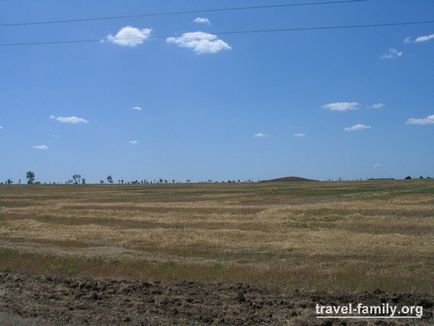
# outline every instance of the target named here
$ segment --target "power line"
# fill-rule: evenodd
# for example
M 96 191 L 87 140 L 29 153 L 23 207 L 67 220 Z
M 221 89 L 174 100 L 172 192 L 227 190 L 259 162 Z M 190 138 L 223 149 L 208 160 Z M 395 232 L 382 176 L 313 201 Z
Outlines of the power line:
M 248 30 L 232 31 L 210 32 L 208 33 L 218 35 L 243 34 L 270 33 L 283 32 L 309 31 L 328 30 L 357 29 L 389 27 L 415 25 L 434 24 L 434 20 L 426 20 L 422 21 L 415 21 L 399 22 L 385 23 L 365 24 L 343 25 L 317 26 L 307 27 L 278 28 L 274 29 L 264 29 Z M 66 40 L 52 41 L 30 42 L 0 43 L 0 47 L 25 46 L 33 46 L 52 45 L 69 44 L 92 43 L 101 43 L 102 39 L 82 39 L 80 40 Z M 165 38 L 177 35 L 156 35 L 151 38 Z M 119 38 L 120 40 L 137 39 L 142 39 L 140 38 Z
M 72 23 L 97 21 L 114 20 L 130 18 L 138 18 L 162 16 L 184 15 L 189 14 L 211 13 L 235 11 L 248 10 L 268 9 L 279 8 L 296 7 L 309 6 L 324 5 L 343 4 L 364 2 L 369 0 L 330 0 L 328 1 L 321 1 L 301 3 L 281 4 L 262 5 L 239 7 L 216 8 L 212 9 L 203 9 L 179 11 L 158 12 L 154 13 L 148 13 L 129 15 L 104 16 L 98 17 L 82 18 L 58 20 L 37 21 L 31 22 L 4 23 L 0 24 L 0 28 L 10 27 L 38 25 L 59 24 Z
M 269 29 L 248 30 L 240 31 L 225 31 L 214 33 L 220 35 L 235 34 L 241 34 L 264 33 L 280 32 L 303 31 L 326 30 L 349 29 L 365 28 L 386 27 L 400 26 L 413 25 L 430 24 L 434 23 L 434 20 L 428 20 L 426 21 L 399 22 L 391 23 L 364 24 L 346 25 L 320 26 L 316 27 L 304 27 Z
M 101 42 L 101 40 L 91 39 L 82 39 L 80 40 L 69 40 L 51 41 L 31 42 L 26 42 L 6 43 L 0 43 L 0 47 L 4 47 L 23 46 L 33 46 L 52 45 L 73 44 L 95 43 L 100 42 Z

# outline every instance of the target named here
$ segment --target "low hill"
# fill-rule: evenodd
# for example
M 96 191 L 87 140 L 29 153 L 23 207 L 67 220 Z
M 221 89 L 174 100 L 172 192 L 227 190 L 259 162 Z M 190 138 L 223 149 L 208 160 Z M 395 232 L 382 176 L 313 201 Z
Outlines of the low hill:
M 293 182 L 310 181 L 316 181 L 318 180 L 314 180 L 306 178 L 294 176 L 289 176 L 287 177 L 283 177 L 274 179 L 266 180 L 261 181 L 264 182 Z

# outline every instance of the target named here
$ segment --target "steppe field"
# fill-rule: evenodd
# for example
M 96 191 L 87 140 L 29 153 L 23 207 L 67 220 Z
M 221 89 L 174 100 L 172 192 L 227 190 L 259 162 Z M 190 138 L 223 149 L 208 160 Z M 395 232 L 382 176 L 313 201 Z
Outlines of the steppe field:
M 0 185 L 0 320 L 0 324 L 39 324 L 165 324 L 179 323 L 200 324 L 303 324 L 313 316 L 315 302 L 344 302 L 357 300 L 419 304 L 425 306 L 425 323 L 432 322 L 434 287 L 434 180 L 410 180 L 404 181 L 223 183 L 214 184 L 80 185 Z

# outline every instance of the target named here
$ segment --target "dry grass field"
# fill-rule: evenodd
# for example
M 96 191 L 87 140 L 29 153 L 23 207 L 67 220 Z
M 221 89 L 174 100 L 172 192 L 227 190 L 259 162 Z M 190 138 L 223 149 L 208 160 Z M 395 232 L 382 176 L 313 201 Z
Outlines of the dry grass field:
M 434 180 L 414 180 L 409 181 L 321 182 L 281 182 L 246 184 L 103 185 L 66 186 L 58 185 L 22 185 L 0 186 L 0 271 L 18 272 L 67 276 L 96 277 L 146 280 L 220 282 L 232 283 L 243 282 L 260 286 L 308 290 L 357 291 L 371 291 L 378 288 L 388 291 L 434 294 Z

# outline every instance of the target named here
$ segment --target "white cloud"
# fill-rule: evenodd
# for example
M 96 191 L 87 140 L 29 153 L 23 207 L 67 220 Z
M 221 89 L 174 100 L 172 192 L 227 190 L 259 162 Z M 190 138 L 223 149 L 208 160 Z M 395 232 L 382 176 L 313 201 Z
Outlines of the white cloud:
M 138 106 L 134 106 L 133 108 L 132 106 L 132 110 L 137 111 L 142 111 L 143 109 L 142 108 Z
M 109 34 L 106 39 L 110 42 L 117 45 L 121 46 L 130 47 L 134 47 L 141 44 L 151 36 L 152 29 L 148 28 L 140 29 L 135 27 L 129 26 L 125 26 L 118 31 L 116 35 Z
M 409 44 L 413 42 L 412 38 L 410 37 L 406 37 L 403 42 L 406 44 Z
M 265 138 L 268 136 L 262 133 L 257 133 L 252 137 L 257 138 Z
M 46 145 L 35 145 L 31 147 L 34 149 L 39 150 L 48 150 L 48 146 Z
M 307 135 L 304 133 L 296 133 L 292 136 L 300 138 L 302 137 L 305 137 Z
M 196 17 L 193 22 L 199 24 L 203 24 L 210 25 L 210 20 L 208 18 L 202 17 Z
M 403 52 L 398 50 L 395 48 L 389 48 L 386 52 L 382 54 L 381 59 L 391 59 L 401 57 L 403 54 Z
M 342 112 L 352 110 L 357 110 L 359 104 L 356 102 L 335 102 L 333 103 L 329 103 L 322 106 L 322 108 L 333 111 L 337 111 Z
M 75 116 L 62 117 L 62 116 L 57 117 L 53 115 L 50 115 L 49 119 L 53 119 L 61 123 L 73 124 L 86 123 L 90 123 L 86 119 Z
M 191 32 L 185 33 L 178 37 L 168 37 L 166 40 L 167 43 L 175 44 L 181 47 L 193 49 L 196 54 L 200 55 L 202 54 L 217 53 L 223 50 L 230 50 L 231 48 L 227 43 L 217 37 L 216 35 L 204 32 L 199 31 L 197 32 Z
M 417 43 L 426 42 L 432 40 L 434 40 L 434 32 L 433 34 L 425 35 L 420 36 L 416 38 L 414 42 Z
M 352 125 L 354 126 L 344 128 L 345 131 L 347 132 L 362 131 L 360 130 L 370 129 L 371 127 L 372 126 L 368 126 L 363 124 L 355 124 L 357 125 Z
M 373 109 L 380 109 L 384 108 L 385 104 L 383 103 L 374 103 L 376 104 L 372 104 L 371 107 Z
M 379 168 L 383 167 L 383 164 L 381 163 L 377 163 L 372 166 L 375 168 Z
M 138 143 L 138 141 L 136 140 L 130 140 L 129 143 L 133 145 L 139 144 Z
M 411 125 L 427 125 L 434 124 L 434 115 L 431 115 L 424 118 L 411 118 L 407 120 L 406 124 Z

